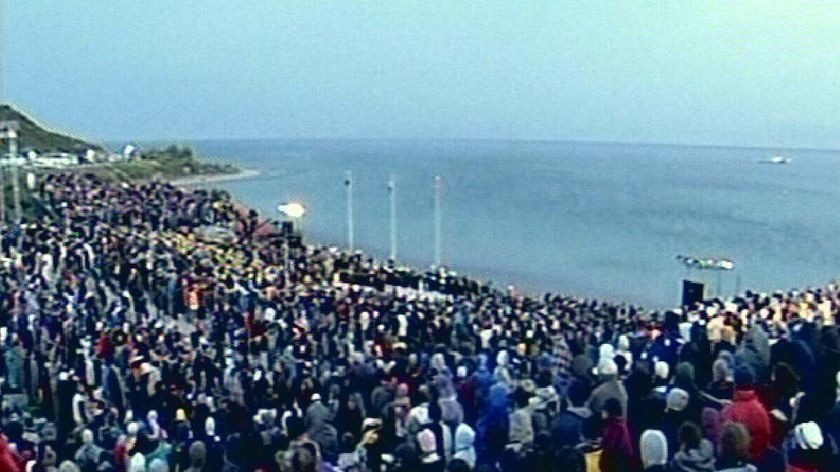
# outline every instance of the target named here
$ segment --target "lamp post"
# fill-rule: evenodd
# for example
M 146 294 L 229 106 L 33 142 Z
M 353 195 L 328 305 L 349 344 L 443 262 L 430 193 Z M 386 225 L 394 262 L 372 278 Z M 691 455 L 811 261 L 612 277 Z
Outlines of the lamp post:
M 299 234 L 302 233 L 302 226 L 301 221 L 306 212 L 306 208 L 301 204 L 297 202 L 291 202 L 289 203 L 278 205 L 278 211 L 290 219 L 293 225 L 293 230 L 297 230 Z
M 345 181 L 346 195 L 347 226 L 348 236 L 348 249 L 352 252 L 354 248 L 354 238 L 353 203 L 353 184 L 352 171 L 348 170 L 346 173 Z
M 302 235 L 301 220 L 306 213 L 306 209 L 302 204 L 295 202 L 282 204 L 277 207 L 279 212 L 291 220 L 293 233 L 296 231 Z M 290 259 L 289 254 L 290 250 L 289 245 L 289 237 L 287 234 L 283 240 L 284 264 L 284 285 L 287 291 L 290 289 Z
M 441 218 L 441 199 L 442 183 L 441 178 L 438 174 L 434 180 L 434 264 L 437 269 L 441 266 L 441 241 L 442 237 Z
M 390 251 L 389 256 L 391 260 L 396 261 L 397 253 L 397 233 L 396 210 L 396 185 L 394 177 L 391 175 L 388 184 L 390 215 Z
M 679 255 L 675 258 L 680 262 L 686 266 L 689 275 L 692 269 L 701 270 L 713 271 L 717 272 L 716 291 L 716 296 L 721 297 L 722 277 L 723 271 L 731 271 L 735 269 L 735 262 L 730 259 L 722 258 L 703 258 Z M 738 286 L 736 293 L 740 290 Z M 740 280 L 737 284 L 740 285 Z

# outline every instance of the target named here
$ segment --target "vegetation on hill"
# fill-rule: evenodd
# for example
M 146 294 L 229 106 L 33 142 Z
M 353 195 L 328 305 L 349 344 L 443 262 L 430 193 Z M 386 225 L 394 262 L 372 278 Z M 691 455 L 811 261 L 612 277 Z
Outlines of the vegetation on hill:
M 63 152 L 82 153 L 89 149 L 101 151 L 102 147 L 76 138 L 47 130 L 28 116 L 8 104 L 0 104 L 0 121 L 18 121 L 20 128 L 18 132 L 18 148 L 21 152 L 26 149 L 32 149 L 40 153 L 58 151 Z M 6 148 L 4 143 L 4 153 Z
M 37 177 L 60 172 L 81 172 L 95 174 L 107 180 L 146 180 L 156 178 L 168 180 L 190 177 L 238 173 L 239 169 L 231 165 L 206 162 L 199 159 L 191 147 L 172 145 L 165 148 L 144 150 L 136 154 L 130 159 L 73 166 L 60 169 L 27 166 L 17 170 L 21 201 L 22 213 L 29 217 L 36 215 L 42 210 L 40 202 L 33 198 L 25 184 L 25 175 L 32 171 Z M 45 130 L 36 122 L 9 105 L 0 104 L 0 121 L 13 120 L 19 122 L 18 139 L 18 148 L 20 152 L 30 148 L 40 153 L 57 151 L 83 154 L 89 149 L 95 149 L 102 158 L 108 155 L 107 151 L 101 147 L 91 144 L 79 139 Z M 0 166 L 0 196 L 4 197 L 7 217 L 12 213 L 14 196 L 12 183 L 14 172 L 9 168 Z M 3 152 L 7 152 L 6 143 L 1 143 Z

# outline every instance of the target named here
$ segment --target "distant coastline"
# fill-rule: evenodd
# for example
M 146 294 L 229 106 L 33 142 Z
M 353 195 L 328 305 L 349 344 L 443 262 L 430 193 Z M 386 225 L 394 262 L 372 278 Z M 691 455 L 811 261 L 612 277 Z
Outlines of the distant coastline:
M 244 169 L 235 173 L 229 174 L 219 174 L 199 175 L 169 179 L 172 184 L 179 186 L 189 187 L 222 182 L 232 181 L 245 180 L 257 177 L 261 175 L 261 171 L 254 169 Z

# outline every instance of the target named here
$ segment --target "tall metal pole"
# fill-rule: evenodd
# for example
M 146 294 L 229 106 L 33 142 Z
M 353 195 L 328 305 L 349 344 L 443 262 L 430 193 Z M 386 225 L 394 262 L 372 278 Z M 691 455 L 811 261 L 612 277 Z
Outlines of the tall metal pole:
M 0 165 L 0 224 L 4 224 L 6 221 L 6 212 L 5 189 L 5 166 Z
M 18 231 L 22 220 L 22 214 L 20 196 L 20 188 L 18 164 L 16 162 L 12 165 L 11 174 L 13 193 L 13 201 L 15 212 L 15 221 Z M 9 155 L 11 160 L 16 161 L 17 157 L 17 133 L 14 129 L 10 129 L 6 134 L 9 144 Z
M 6 100 L 5 93 L 5 73 L 6 38 L 5 21 L 5 15 L 2 1 L 0 1 L 0 96 L 2 100 Z M 5 167 L 0 165 L 0 224 L 6 224 L 6 219 L 5 176 Z M 5 153 L 0 146 L 0 158 Z
M 435 201 L 434 222 L 434 263 L 436 267 L 440 267 L 441 263 L 441 236 L 442 232 L 441 225 L 441 187 L 442 189 L 441 177 L 437 175 L 434 182 Z
M 346 189 L 347 209 L 347 220 L 348 242 L 348 246 L 351 251 L 354 249 L 354 237 L 353 214 L 353 195 L 352 188 L 353 190 L 352 172 L 348 170 L 346 173 L 345 185 Z
M 395 261 L 397 256 L 397 232 L 396 209 L 396 189 L 394 176 L 392 175 L 389 180 L 388 184 L 390 211 L 390 259 Z
M 22 216 L 21 200 L 19 180 L 19 173 L 17 165 L 13 165 L 11 179 L 12 177 L 13 194 L 15 213 L 15 224 L 19 230 L 22 220 Z

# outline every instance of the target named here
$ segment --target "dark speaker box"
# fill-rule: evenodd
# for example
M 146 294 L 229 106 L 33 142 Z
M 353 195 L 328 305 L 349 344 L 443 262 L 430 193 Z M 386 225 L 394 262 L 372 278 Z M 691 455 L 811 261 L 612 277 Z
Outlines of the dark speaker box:
M 691 306 L 697 303 L 703 302 L 705 298 L 704 292 L 706 286 L 702 283 L 689 280 L 683 280 L 682 291 L 682 307 Z

